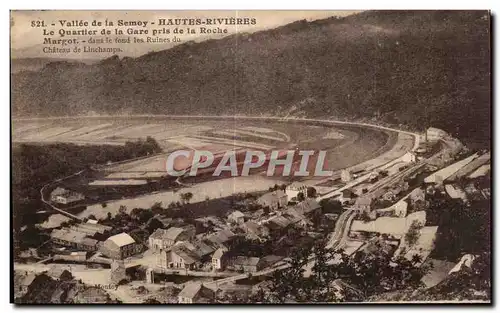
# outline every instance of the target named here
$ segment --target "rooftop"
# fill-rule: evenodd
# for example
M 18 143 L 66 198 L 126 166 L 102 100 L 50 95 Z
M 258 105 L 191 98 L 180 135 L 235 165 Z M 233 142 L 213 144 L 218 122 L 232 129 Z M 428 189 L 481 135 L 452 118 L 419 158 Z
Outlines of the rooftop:
M 116 244 L 117 246 L 121 247 L 136 243 L 135 242 L 135 241 L 131 236 L 126 233 L 121 233 L 116 235 L 115 235 L 108 238 L 107 240 L 109 240 Z
M 58 187 L 52 191 L 51 194 L 52 196 L 56 196 L 63 195 L 69 192 L 65 189 L 60 187 Z
M 87 235 L 86 233 L 80 232 L 67 228 L 63 228 L 61 229 L 54 229 L 51 234 L 52 238 L 73 243 L 81 243 L 82 241 Z
M 232 218 L 234 219 L 244 217 L 246 216 L 240 211 L 237 210 L 228 215 L 228 218 Z
M 278 199 L 283 198 L 281 197 L 286 197 L 286 193 L 283 190 L 279 189 L 278 190 L 270 192 L 267 193 L 258 198 L 258 200 L 256 201 L 262 202 L 266 202 L 266 203 L 278 201 Z
M 233 232 L 227 229 L 223 229 L 225 230 L 221 230 L 211 235 L 207 238 L 208 241 L 219 244 L 224 244 L 235 236 L 236 236 Z
M 313 212 L 313 211 L 318 209 L 321 207 L 317 201 L 309 198 L 310 199 L 305 199 L 305 200 L 299 203 L 292 208 L 295 208 L 299 213 L 303 214 L 307 214 Z
M 157 229 L 150 237 L 157 239 L 167 240 L 176 241 L 178 237 L 184 230 L 181 228 L 173 227 L 171 227 L 167 229 Z
M 194 283 L 190 283 L 186 284 L 184 288 L 182 289 L 178 295 L 180 297 L 193 299 L 198 293 L 201 289 L 203 287 L 201 283 L 195 282 Z
M 213 255 L 213 258 L 221 258 L 225 252 L 225 249 L 220 248 L 218 249 L 217 249 Z
M 185 244 L 181 243 L 173 247 L 172 250 L 175 253 L 183 259 L 185 263 L 189 265 L 198 262 L 200 259 L 199 255 L 197 254 L 193 251 L 188 248 Z

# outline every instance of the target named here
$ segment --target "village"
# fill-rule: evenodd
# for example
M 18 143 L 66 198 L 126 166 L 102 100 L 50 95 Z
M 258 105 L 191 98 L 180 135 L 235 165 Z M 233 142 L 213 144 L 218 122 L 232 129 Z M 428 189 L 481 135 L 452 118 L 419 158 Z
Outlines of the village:
M 466 205 L 473 199 L 490 199 L 490 153 L 486 151 L 470 152 L 458 141 L 439 129 L 431 128 L 417 140 L 413 150 L 396 159 L 377 167 L 354 171 L 345 169 L 320 182 L 298 181 L 288 184 L 277 184 L 262 192 L 239 193 L 225 199 L 231 209 L 223 214 L 201 216 L 189 210 L 189 203 L 194 194 L 181 192 L 181 203 L 156 203 L 150 208 L 120 208 L 116 215 L 109 214 L 104 218 L 72 218 L 62 210 L 40 226 L 37 231 L 43 242 L 38 246 L 24 250 L 14 265 L 16 300 L 30 302 L 47 284 L 54 286 L 53 293 L 44 295 L 52 302 L 62 302 L 66 299 L 86 303 L 131 302 L 136 303 L 188 303 L 227 302 L 235 295 L 244 299 L 259 289 L 265 288 L 274 273 L 289 267 L 295 248 L 317 242 L 326 242 L 325 248 L 343 251 L 349 258 L 360 251 L 368 254 L 382 247 L 395 258 L 404 257 L 418 267 L 432 262 L 438 264 L 427 277 L 438 277 L 442 280 L 449 274 L 471 263 L 474 256 L 467 254 L 452 262 L 431 259 L 440 226 L 428 216 L 434 199 L 446 198 L 460 201 Z M 58 186 L 51 191 L 47 202 L 54 208 L 67 207 L 84 200 L 84 194 Z M 346 282 L 333 284 L 341 300 Z M 436 285 L 440 280 L 423 277 L 421 281 L 429 287 Z

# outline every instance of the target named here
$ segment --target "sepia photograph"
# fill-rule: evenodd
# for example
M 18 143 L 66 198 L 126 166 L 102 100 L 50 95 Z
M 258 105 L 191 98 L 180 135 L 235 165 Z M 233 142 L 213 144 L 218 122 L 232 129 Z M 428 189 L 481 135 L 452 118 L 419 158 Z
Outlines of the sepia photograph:
M 492 304 L 492 198 L 491 173 L 492 125 L 492 16 L 489 10 L 296 10 L 169 10 L 10 10 L 10 213 L 11 237 L 10 302 L 16 305 L 37 304 L 409 304 Z

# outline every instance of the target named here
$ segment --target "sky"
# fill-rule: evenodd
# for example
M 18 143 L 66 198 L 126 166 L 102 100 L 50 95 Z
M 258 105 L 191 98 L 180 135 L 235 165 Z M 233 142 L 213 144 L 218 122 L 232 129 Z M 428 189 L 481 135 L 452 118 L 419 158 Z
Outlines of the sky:
M 74 45 L 69 44 L 65 46 L 44 44 L 44 38 L 49 37 L 55 39 L 61 38 L 57 33 L 61 30 L 81 30 L 81 27 L 62 27 L 59 23 L 60 19 L 69 22 L 75 20 L 85 20 L 91 22 L 95 20 L 103 22 L 107 19 L 114 22 L 115 26 L 106 28 L 113 32 L 117 25 L 117 20 L 138 21 L 149 21 L 146 27 L 120 27 L 125 33 L 128 28 L 133 28 L 137 30 L 148 30 L 150 34 L 134 35 L 125 34 L 120 37 L 137 37 L 145 40 L 152 35 L 152 29 L 169 28 L 171 33 L 176 26 L 158 26 L 158 18 L 166 18 L 240 18 L 247 17 L 256 19 L 255 25 L 229 25 L 221 26 L 222 29 L 227 28 L 228 34 L 200 34 L 200 28 L 206 25 L 195 26 L 196 34 L 176 34 L 181 43 L 191 40 L 199 41 L 219 38 L 239 32 L 253 32 L 273 28 L 299 20 L 305 19 L 309 21 L 335 16 L 346 16 L 357 12 L 355 11 L 217 11 L 213 10 L 209 11 L 87 11 L 11 11 L 11 50 L 13 58 L 30 57 L 46 57 L 93 58 L 106 57 L 113 54 L 136 57 L 145 53 L 169 48 L 178 43 L 141 43 L 119 44 L 115 43 L 93 44 L 93 48 L 97 46 L 122 49 L 119 53 L 85 53 L 73 51 Z M 99 27 L 90 25 L 85 29 L 98 30 L 97 36 L 79 36 L 80 40 L 88 41 L 90 37 L 97 39 L 107 37 L 99 34 L 103 27 Z M 48 47 L 69 48 L 71 52 L 61 52 L 43 51 Z M 32 21 L 45 21 L 45 27 L 32 27 Z M 157 34 L 157 37 L 168 38 L 172 41 L 173 33 L 166 35 Z M 56 33 L 52 36 L 44 35 L 44 31 L 48 32 L 52 30 Z M 113 33 L 109 38 L 113 40 L 117 36 Z M 82 47 L 86 44 L 80 43 L 76 45 Z M 74 38 L 69 35 L 63 38 Z M 190 26 L 180 26 L 185 29 Z M 156 25 L 151 25 L 152 21 Z

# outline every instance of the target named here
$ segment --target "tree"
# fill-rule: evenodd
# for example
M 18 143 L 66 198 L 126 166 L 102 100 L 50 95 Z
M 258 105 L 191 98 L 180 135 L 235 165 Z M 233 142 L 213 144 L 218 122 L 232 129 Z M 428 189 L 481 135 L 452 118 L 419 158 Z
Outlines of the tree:
M 420 229 L 423 227 L 419 221 L 415 220 L 414 220 L 410 226 L 406 234 L 405 235 L 405 240 L 407 244 L 407 245 L 411 247 L 415 245 L 420 237 Z
M 341 202 L 337 200 L 322 199 L 319 203 L 320 204 L 322 213 L 334 213 L 341 214 L 343 210 Z
M 301 202 L 305 200 L 305 196 L 303 192 L 299 192 L 297 195 L 297 201 Z
M 364 222 L 366 223 L 371 221 L 371 218 L 370 218 L 368 213 L 365 211 L 363 211 L 360 216 L 360 219 Z
M 127 206 L 121 205 L 120 206 L 118 212 L 119 214 L 123 214 L 126 213 L 127 208 L 125 207 Z
M 289 267 L 281 271 L 274 272 L 268 293 L 258 291 L 254 294 L 252 299 L 262 302 L 282 303 L 289 302 L 317 302 L 362 301 L 371 296 L 378 293 L 410 287 L 414 288 L 419 286 L 421 277 L 425 274 L 425 269 L 416 267 L 403 257 L 393 260 L 391 251 L 384 249 L 384 242 L 379 242 L 373 252 L 359 251 L 350 257 L 342 250 L 334 251 L 330 249 L 325 249 L 325 241 L 319 241 L 312 245 L 296 248 L 288 261 Z M 335 280 L 344 288 L 343 298 L 338 299 L 332 285 Z M 310 269 L 310 277 L 304 277 L 305 267 Z
M 414 254 L 412 257 L 411 261 L 413 265 L 414 264 L 415 265 L 421 262 L 422 260 L 422 256 L 419 254 Z
M 188 193 L 181 193 L 180 195 L 181 201 L 185 203 L 189 203 L 193 196 L 194 195 L 190 192 L 186 192 Z

